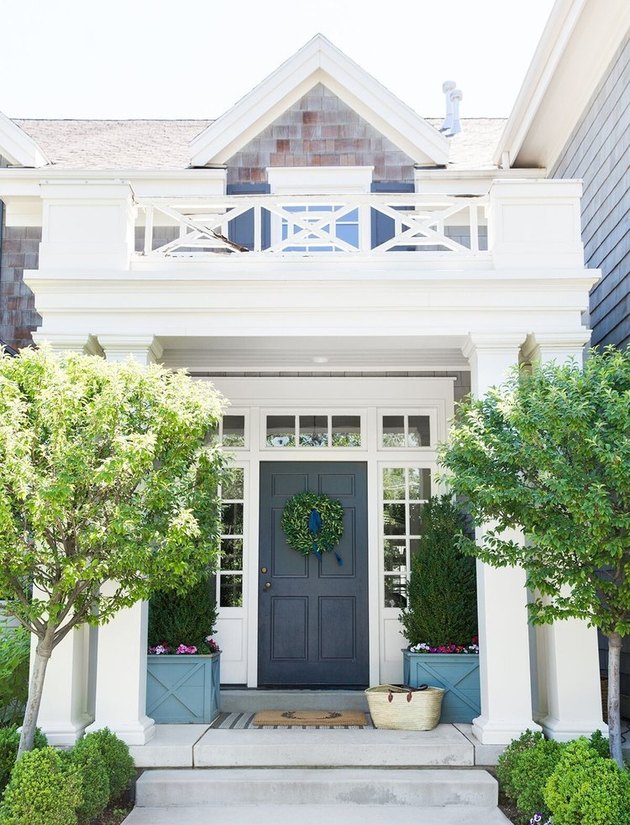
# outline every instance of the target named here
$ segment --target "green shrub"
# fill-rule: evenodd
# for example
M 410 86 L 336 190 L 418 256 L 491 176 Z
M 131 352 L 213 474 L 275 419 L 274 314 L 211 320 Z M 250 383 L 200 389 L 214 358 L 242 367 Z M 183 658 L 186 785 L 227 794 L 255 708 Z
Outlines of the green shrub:
M 23 754 L 14 767 L 10 781 L 6 788 L 0 810 L 0 825 L 73 825 L 77 823 L 76 809 L 81 803 L 80 779 L 76 772 L 76 768 L 67 764 L 58 751 L 50 746 Z
M 0 625 L 0 725 L 7 725 L 21 724 L 28 693 L 30 646 L 30 633 L 24 628 L 20 626 L 12 628 Z
M 498 759 L 496 769 L 496 773 L 501 789 L 510 799 L 515 800 L 516 796 L 516 792 L 512 783 L 512 775 L 521 753 L 525 750 L 534 746 L 545 738 L 541 732 L 533 732 L 528 729 L 518 738 L 512 741 Z
M 180 644 L 195 645 L 200 653 L 209 653 L 205 639 L 213 634 L 217 618 L 217 612 L 213 578 L 205 578 L 190 590 L 182 594 L 175 591 L 163 591 L 155 593 L 151 598 L 149 606 L 149 624 L 148 639 L 151 647 L 164 643 L 174 650 Z
M 544 791 L 545 802 L 553 817 L 553 825 L 626 825 L 630 825 L 630 775 L 627 770 L 621 770 L 612 759 L 602 757 L 590 746 L 587 739 L 581 738 L 566 745 L 558 765 L 547 781 Z
M 20 735 L 15 725 L 4 728 L 0 728 L 0 792 L 4 789 L 9 781 L 15 762 L 19 745 Z M 34 749 L 38 749 L 45 748 L 48 744 L 45 736 L 38 728 L 35 734 Z
M 610 746 L 608 737 L 605 737 L 600 730 L 596 730 L 591 736 L 589 742 L 590 747 L 594 750 L 603 758 L 610 758 Z
M 540 813 L 547 817 L 550 812 L 545 803 L 544 792 L 547 781 L 556 768 L 562 755 L 565 745 L 554 740 L 547 740 L 541 737 L 533 746 L 522 750 L 516 759 L 511 778 L 512 786 L 515 793 L 514 800 L 518 809 L 520 822 L 526 825 L 534 813 Z
M 110 797 L 110 786 L 108 769 L 102 754 L 99 741 L 93 737 L 89 735 L 77 742 L 70 752 L 68 757 L 71 764 L 75 766 L 81 781 L 81 790 L 82 802 L 77 811 L 78 822 L 82 825 L 87 825 L 107 807 Z
M 411 646 L 424 642 L 434 647 L 449 644 L 468 646 L 477 632 L 477 608 L 475 559 L 461 553 L 457 545 L 459 535 L 466 532 L 467 525 L 466 518 L 448 496 L 432 497 L 424 506 L 422 514 L 422 535 L 417 553 L 412 558 L 410 579 L 407 591 L 408 607 L 401 612 L 404 634 Z
M 110 801 L 115 801 L 124 793 L 135 774 L 135 766 L 127 745 L 108 729 L 104 728 L 85 737 L 84 741 L 96 741 L 107 770 L 109 783 Z

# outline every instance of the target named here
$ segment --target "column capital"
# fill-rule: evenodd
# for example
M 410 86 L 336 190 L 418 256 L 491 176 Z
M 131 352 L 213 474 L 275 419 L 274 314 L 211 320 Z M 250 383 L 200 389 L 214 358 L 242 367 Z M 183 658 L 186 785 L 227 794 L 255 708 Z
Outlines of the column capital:
M 75 335 L 63 333 L 35 332 L 32 335 L 33 339 L 38 346 L 47 343 L 57 352 L 76 352 L 103 357 L 103 351 L 99 345 L 98 341 L 92 334 L 77 334 Z
M 522 350 L 523 358 L 528 362 L 540 360 L 544 361 L 553 359 L 562 361 L 572 355 L 576 356 L 580 355 L 585 345 L 589 343 L 591 335 L 590 330 L 581 329 L 570 332 L 552 333 L 548 332 L 542 333 L 529 333 Z
M 469 333 L 461 348 L 463 356 L 469 359 L 474 353 L 481 351 L 518 351 L 524 343 L 526 339 L 525 333 L 505 333 L 497 334 Z
M 156 363 L 161 357 L 164 349 L 155 336 L 151 335 L 126 336 L 108 335 L 98 335 L 98 341 L 105 354 L 106 359 L 112 361 L 124 361 L 131 357 L 143 364 Z

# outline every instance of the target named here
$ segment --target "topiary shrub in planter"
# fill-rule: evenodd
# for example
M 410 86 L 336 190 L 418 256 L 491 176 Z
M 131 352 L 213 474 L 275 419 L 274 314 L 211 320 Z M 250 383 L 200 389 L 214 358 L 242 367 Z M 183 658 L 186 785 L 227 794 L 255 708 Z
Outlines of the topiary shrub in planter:
M 209 723 L 218 715 L 220 704 L 220 651 L 212 636 L 217 615 L 214 594 L 214 580 L 210 578 L 203 581 L 183 595 L 171 591 L 156 594 L 150 601 L 149 618 L 149 654 L 147 658 L 147 715 L 162 724 L 190 723 Z
M 81 781 L 76 768 L 72 764 L 51 746 L 24 753 L 15 765 L 9 783 L 6 788 L 0 808 L 0 825 L 76 825 L 77 821 L 76 809 L 82 804 Z
M 448 496 L 432 497 L 424 507 L 422 517 L 422 535 L 417 552 L 412 559 L 410 579 L 407 590 L 407 607 L 401 612 L 401 621 L 410 647 L 403 651 L 405 684 L 414 687 L 426 683 L 445 689 L 441 718 L 442 722 L 471 722 L 480 712 L 480 692 L 477 635 L 477 611 L 475 559 L 459 552 L 457 544 L 458 536 L 467 530 L 466 517 Z
M 567 744 L 554 772 L 550 776 L 544 789 L 544 799 L 552 815 L 553 825 L 630 825 L 630 774 L 627 769 L 620 769 L 612 759 L 601 757 L 584 737 Z

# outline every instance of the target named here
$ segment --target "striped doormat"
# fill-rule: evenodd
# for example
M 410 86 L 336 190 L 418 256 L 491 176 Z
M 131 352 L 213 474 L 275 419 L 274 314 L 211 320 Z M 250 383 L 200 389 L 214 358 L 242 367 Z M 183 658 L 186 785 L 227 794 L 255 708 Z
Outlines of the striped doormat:
M 210 726 L 211 729 L 246 729 L 263 730 L 276 729 L 285 730 L 330 729 L 333 727 L 341 729 L 354 730 L 358 730 L 364 728 L 374 728 L 370 716 L 366 712 L 364 725 L 333 725 L 328 724 L 314 725 L 299 725 L 294 724 L 290 725 L 267 725 L 263 728 L 253 724 L 257 713 L 245 712 L 234 712 L 232 713 L 220 713 Z

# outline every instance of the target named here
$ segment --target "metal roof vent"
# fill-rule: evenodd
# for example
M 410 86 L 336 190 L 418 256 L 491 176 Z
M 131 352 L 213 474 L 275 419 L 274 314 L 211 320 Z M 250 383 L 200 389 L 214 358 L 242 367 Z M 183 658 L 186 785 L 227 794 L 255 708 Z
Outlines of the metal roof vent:
M 442 89 L 445 95 L 446 101 L 446 115 L 440 129 L 448 138 L 457 134 L 461 131 L 461 125 L 459 111 L 459 104 L 463 97 L 462 91 L 456 88 L 456 83 L 453 81 L 445 81 L 442 85 Z

